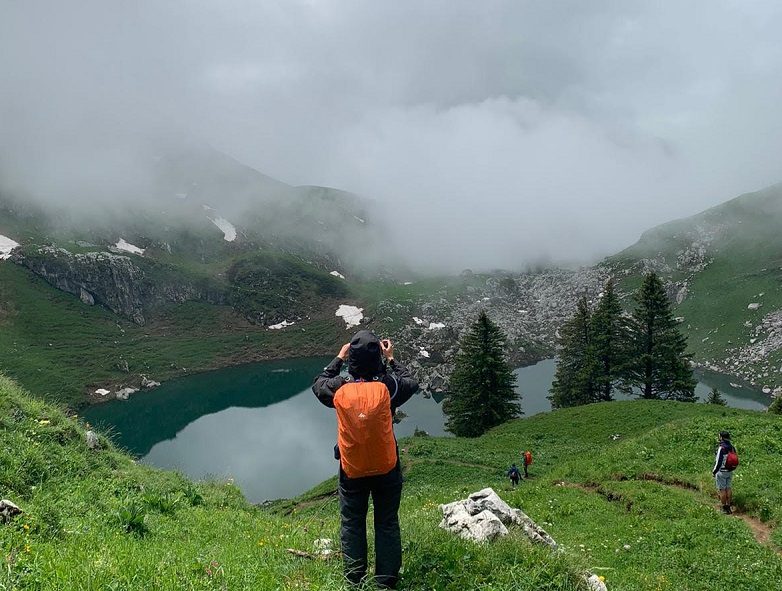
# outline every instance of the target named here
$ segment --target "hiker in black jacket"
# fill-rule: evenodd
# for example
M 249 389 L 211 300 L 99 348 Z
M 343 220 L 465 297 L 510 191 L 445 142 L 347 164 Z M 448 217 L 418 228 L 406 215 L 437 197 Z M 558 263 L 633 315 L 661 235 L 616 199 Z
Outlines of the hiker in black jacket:
M 373 502 L 374 516 L 376 569 L 375 582 L 379 587 L 393 589 L 397 584 L 402 561 L 401 537 L 398 514 L 401 499 L 402 477 L 392 422 L 394 412 L 418 390 L 418 385 L 406 368 L 395 361 L 392 343 L 388 339 L 381 341 L 370 331 L 363 330 L 356 333 L 349 344 L 344 345 L 337 356 L 315 380 L 312 390 L 321 403 L 336 410 L 338 422 L 338 444 L 335 448 L 335 457 L 340 460 L 339 485 L 341 520 L 341 540 L 346 577 L 352 584 L 359 584 L 367 573 L 367 543 L 366 520 L 370 494 Z M 347 359 L 349 378 L 341 377 L 340 372 Z

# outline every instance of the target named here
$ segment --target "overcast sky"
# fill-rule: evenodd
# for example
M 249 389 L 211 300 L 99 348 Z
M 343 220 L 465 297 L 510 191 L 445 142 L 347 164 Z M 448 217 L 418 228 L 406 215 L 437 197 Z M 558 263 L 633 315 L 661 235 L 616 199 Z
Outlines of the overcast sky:
M 333 186 L 372 197 L 391 209 L 392 221 L 411 256 L 453 268 L 514 266 L 541 258 L 584 261 L 628 246 L 649 226 L 696 212 L 729 198 L 782 180 L 782 4 L 777 0 L 619 1 L 379 1 L 97 0 L 63 1 L 0 0 L 0 167 L 5 185 L 51 195 L 67 195 L 85 185 L 110 186 L 141 172 L 128 167 L 126 146 L 141 137 L 174 132 L 211 145 L 286 183 Z

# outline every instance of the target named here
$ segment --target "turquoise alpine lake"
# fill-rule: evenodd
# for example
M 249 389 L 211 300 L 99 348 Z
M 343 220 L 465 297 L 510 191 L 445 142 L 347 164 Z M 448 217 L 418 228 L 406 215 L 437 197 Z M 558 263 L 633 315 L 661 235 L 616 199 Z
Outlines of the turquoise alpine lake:
M 88 408 L 83 414 L 84 419 L 111 434 L 118 445 L 140 458 L 143 463 L 166 469 L 177 470 L 195 479 L 232 480 L 252 502 L 297 495 L 335 474 L 338 464 L 332 457 L 337 432 L 334 411 L 320 404 L 309 389 L 313 379 L 331 359 L 327 358 L 308 358 L 252 364 L 192 375 L 167 382 L 155 389 L 136 393 L 127 401 L 114 401 Z M 547 397 L 555 369 L 555 360 L 549 359 L 516 371 L 523 412 L 528 416 L 552 409 Z M 418 428 L 434 436 L 446 435 L 440 400 L 417 394 L 401 408 L 405 415 L 395 427 L 397 438 L 409 436 Z M 701 373 L 696 391 L 701 400 L 716 386 L 732 407 L 762 410 L 769 403 L 768 396 L 719 374 Z

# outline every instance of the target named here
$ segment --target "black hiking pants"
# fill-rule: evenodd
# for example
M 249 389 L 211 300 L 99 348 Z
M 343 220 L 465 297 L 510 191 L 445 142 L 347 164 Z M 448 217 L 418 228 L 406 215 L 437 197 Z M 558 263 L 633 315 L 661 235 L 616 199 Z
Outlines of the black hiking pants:
M 402 481 L 401 467 L 398 462 L 396 467 L 385 475 L 349 479 L 340 468 L 339 481 L 339 490 L 341 514 L 341 542 L 346 576 L 351 583 L 358 584 L 367 574 L 367 532 L 366 521 L 368 510 L 368 502 L 371 494 L 374 511 L 375 550 L 376 572 L 375 581 L 380 587 L 394 588 L 397 583 L 402 562 L 401 538 L 398 513 L 401 499 Z

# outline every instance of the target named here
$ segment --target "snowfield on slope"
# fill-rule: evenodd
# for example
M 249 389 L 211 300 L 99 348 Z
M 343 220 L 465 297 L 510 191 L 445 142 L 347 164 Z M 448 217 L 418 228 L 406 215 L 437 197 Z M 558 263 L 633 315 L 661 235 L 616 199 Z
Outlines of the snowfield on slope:
M 358 326 L 363 318 L 363 308 L 359 308 L 351 305 L 341 304 L 335 313 L 335 315 L 341 317 L 345 320 L 347 328 Z
M 9 258 L 10 253 L 13 249 L 19 246 L 19 244 L 10 238 L 0 234 L 0 260 L 4 260 Z
M 145 250 L 125 241 L 122 237 L 121 237 L 115 245 L 115 247 L 119 250 L 142 256 L 144 255 Z
M 233 242 L 237 236 L 237 232 L 235 226 L 226 219 L 221 217 L 216 217 L 218 218 L 211 219 L 212 223 L 220 229 L 224 234 L 224 240 L 229 242 Z

